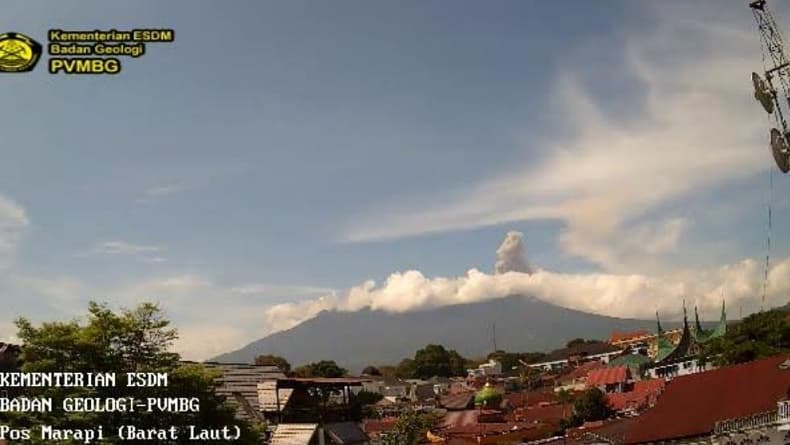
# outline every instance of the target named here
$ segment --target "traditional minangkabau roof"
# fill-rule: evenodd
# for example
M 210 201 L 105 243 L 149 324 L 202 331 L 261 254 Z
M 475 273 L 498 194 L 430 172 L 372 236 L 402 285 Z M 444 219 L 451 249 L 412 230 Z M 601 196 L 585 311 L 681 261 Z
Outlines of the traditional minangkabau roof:
M 666 337 L 662 328 L 661 325 L 658 312 L 656 312 L 657 329 L 658 345 L 656 357 L 654 359 L 655 362 L 662 362 L 667 357 L 674 351 L 675 347 Z
M 667 441 L 683 438 L 709 436 L 718 421 L 747 417 L 752 415 L 776 410 L 778 401 L 786 399 L 790 381 L 790 370 L 784 369 L 780 365 L 790 358 L 790 354 L 785 353 L 780 355 L 743 364 L 724 367 L 704 372 L 677 377 L 667 384 L 666 388 L 654 407 L 638 417 L 638 421 L 627 435 L 626 442 L 630 444 Z
M 705 330 L 701 325 L 697 309 L 695 306 L 695 328 L 693 334 L 697 342 L 704 343 L 723 336 L 726 334 L 726 311 L 725 302 L 722 300 L 722 308 L 719 322 L 715 328 L 710 330 Z
M 686 311 L 685 302 L 683 307 L 684 319 L 684 324 L 681 338 L 676 345 L 672 345 L 670 341 L 664 337 L 659 320 L 658 324 L 659 334 L 658 351 L 654 360 L 655 364 L 662 364 L 675 362 L 697 354 L 700 349 L 700 342 L 697 341 L 695 336 L 689 326 Z

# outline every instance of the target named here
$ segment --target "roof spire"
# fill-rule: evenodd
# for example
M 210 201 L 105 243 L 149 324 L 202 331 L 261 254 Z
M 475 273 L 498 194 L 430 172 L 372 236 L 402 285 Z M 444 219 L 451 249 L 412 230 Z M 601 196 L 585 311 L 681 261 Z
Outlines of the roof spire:
M 700 319 L 699 318 L 697 306 L 695 305 L 694 309 L 695 315 L 695 326 L 697 334 L 701 335 L 704 331 L 701 325 Z
M 657 310 L 656 312 L 657 330 L 658 336 L 661 336 L 663 333 L 659 317 L 659 314 Z

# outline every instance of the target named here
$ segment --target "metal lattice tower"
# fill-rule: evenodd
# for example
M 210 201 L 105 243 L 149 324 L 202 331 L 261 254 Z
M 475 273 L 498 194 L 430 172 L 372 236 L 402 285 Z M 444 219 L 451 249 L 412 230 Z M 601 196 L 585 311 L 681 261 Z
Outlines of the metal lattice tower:
M 756 0 L 749 4 L 758 26 L 764 51 L 765 77 L 775 101 L 777 123 L 782 127 L 784 134 L 788 132 L 787 124 L 783 116 L 782 107 L 779 98 L 779 92 L 786 102 L 786 106 L 790 107 L 790 61 L 784 51 L 784 38 L 771 12 L 766 7 L 766 0 Z M 780 92 L 774 87 L 775 83 L 779 83 Z

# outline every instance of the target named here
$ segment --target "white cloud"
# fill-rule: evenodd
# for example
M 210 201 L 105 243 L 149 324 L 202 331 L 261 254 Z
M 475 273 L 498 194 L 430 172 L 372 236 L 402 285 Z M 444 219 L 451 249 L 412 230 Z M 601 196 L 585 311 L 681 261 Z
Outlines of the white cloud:
M 286 297 L 300 297 L 330 294 L 336 292 L 333 288 L 294 284 L 255 283 L 235 287 L 230 290 L 243 295 L 252 296 L 264 295 Z
M 449 200 L 436 197 L 426 206 L 403 205 L 384 207 L 355 219 L 340 237 L 349 242 L 406 237 L 426 233 L 468 229 L 522 220 L 555 219 L 565 223 L 558 242 L 565 252 L 591 261 L 610 271 L 643 271 L 657 264 L 644 258 L 674 252 L 688 223 L 682 215 L 658 215 L 649 213 L 668 202 L 755 175 L 767 168 L 766 121 L 750 92 L 749 73 L 760 68 L 758 44 L 751 29 L 743 30 L 738 23 L 709 26 L 706 21 L 675 16 L 673 11 L 663 13 L 656 31 L 644 30 L 626 44 L 624 71 L 639 81 L 644 98 L 633 98 L 638 111 L 620 117 L 605 113 L 602 101 L 585 88 L 570 64 L 559 71 L 554 90 L 553 116 L 560 116 L 563 134 L 555 139 L 530 146 L 530 161 L 458 192 Z M 689 44 L 688 34 L 694 34 L 694 45 Z
M 89 253 L 98 254 L 126 256 L 131 256 L 144 261 L 158 263 L 167 261 L 167 259 L 159 255 L 164 249 L 161 246 L 137 244 L 119 240 L 101 242 L 92 249 Z
M 464 276 L 449 278 L 440 277 L 430 278 L 415 270 L 391 274 L 380 287 L 372 281 L 367 281 L 341 295 L 329 295 L 315 300 L 277 305 L 266 311 L 267 326 L 274 330 L 286 329 L 313 317 L 324 310 L 354 311 L 366 308 L 391 312 L 408 312 L 464 303 L 485 301 L 516 295 L 536 298 L 560 306 L 603 315 L 632 318 L 652 318 L 655 311 L 677 318 L 684 298 L 690 305 L 698 305 L 704 315 L 715 318 L 724 295 L 730 308 L 742 307 L 747 315 L 759 308 L 763 282 L 763 268 L 761 263 L 748 259 L 738 263 L 705 269 L 689 270 L 662 275 L 592 273 L 588 274 L 569 274 L 537 269 L 530 274 L 517 272 L 490 275 L 471 268 Z M 767 308 L 785 304 L 790 293 L 790 259 L 784 259 L 772 267 L 766 301 Z

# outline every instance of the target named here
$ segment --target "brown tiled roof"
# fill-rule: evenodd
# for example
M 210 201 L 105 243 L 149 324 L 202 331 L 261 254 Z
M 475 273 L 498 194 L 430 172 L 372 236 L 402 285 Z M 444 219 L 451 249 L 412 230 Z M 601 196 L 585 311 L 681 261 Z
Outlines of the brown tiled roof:
M 607 394 L 607 398 L 612 409 L 616 411 L 623 411 L 628 409 L 641 410 L 655 404 L 658 398 L 663 391 L 665 386 L 665 381 L 662 379 L 649 379 L 635 382 L 632 390 L 627 392 Z
M 567 434 L 569 442 L 578 443 L 586 443 L 591 442 L 600 444 L 601 440 L 595 440 L 600 438 L 611 444 L 619 445 L 624 443 L 626 435 L 638 421 L 638 417 L 627 418 L 613 419 L 595 423 L 596 424 L 587 423 L 581 427 L 568 430 Z
M 725 367 L 714 370 L 675 378 L 670 382 L 654 407 L 640 416 L 637 423 L 626 436 L 626 442 L 630 444 L 668 440 L 707 435 L 712 432 L 717 421 L 750 416 L 758 413 L 776 410 L 778 401 L 785 399 L 790 385 L 790 370 L 782 369 L 778 366 L 790 357 L 790 353 L 739 365 Z
M 557 399 L 556 394 L 552 388 L 545 388 L 541 389 L 526 392 L 506 393 L 503 397 L 507 403 L 509 408 L 514 409 L 538 404 L 544 402 L 555 402 Z
M 514 410 L 513 415 L 514 418 L 521 421 L 538 421 L 557 424 L 566 416 L 571 414 L 573 410 L 572 405 L 564 405 L 555 403 L 553 404 L 543 404 Z

